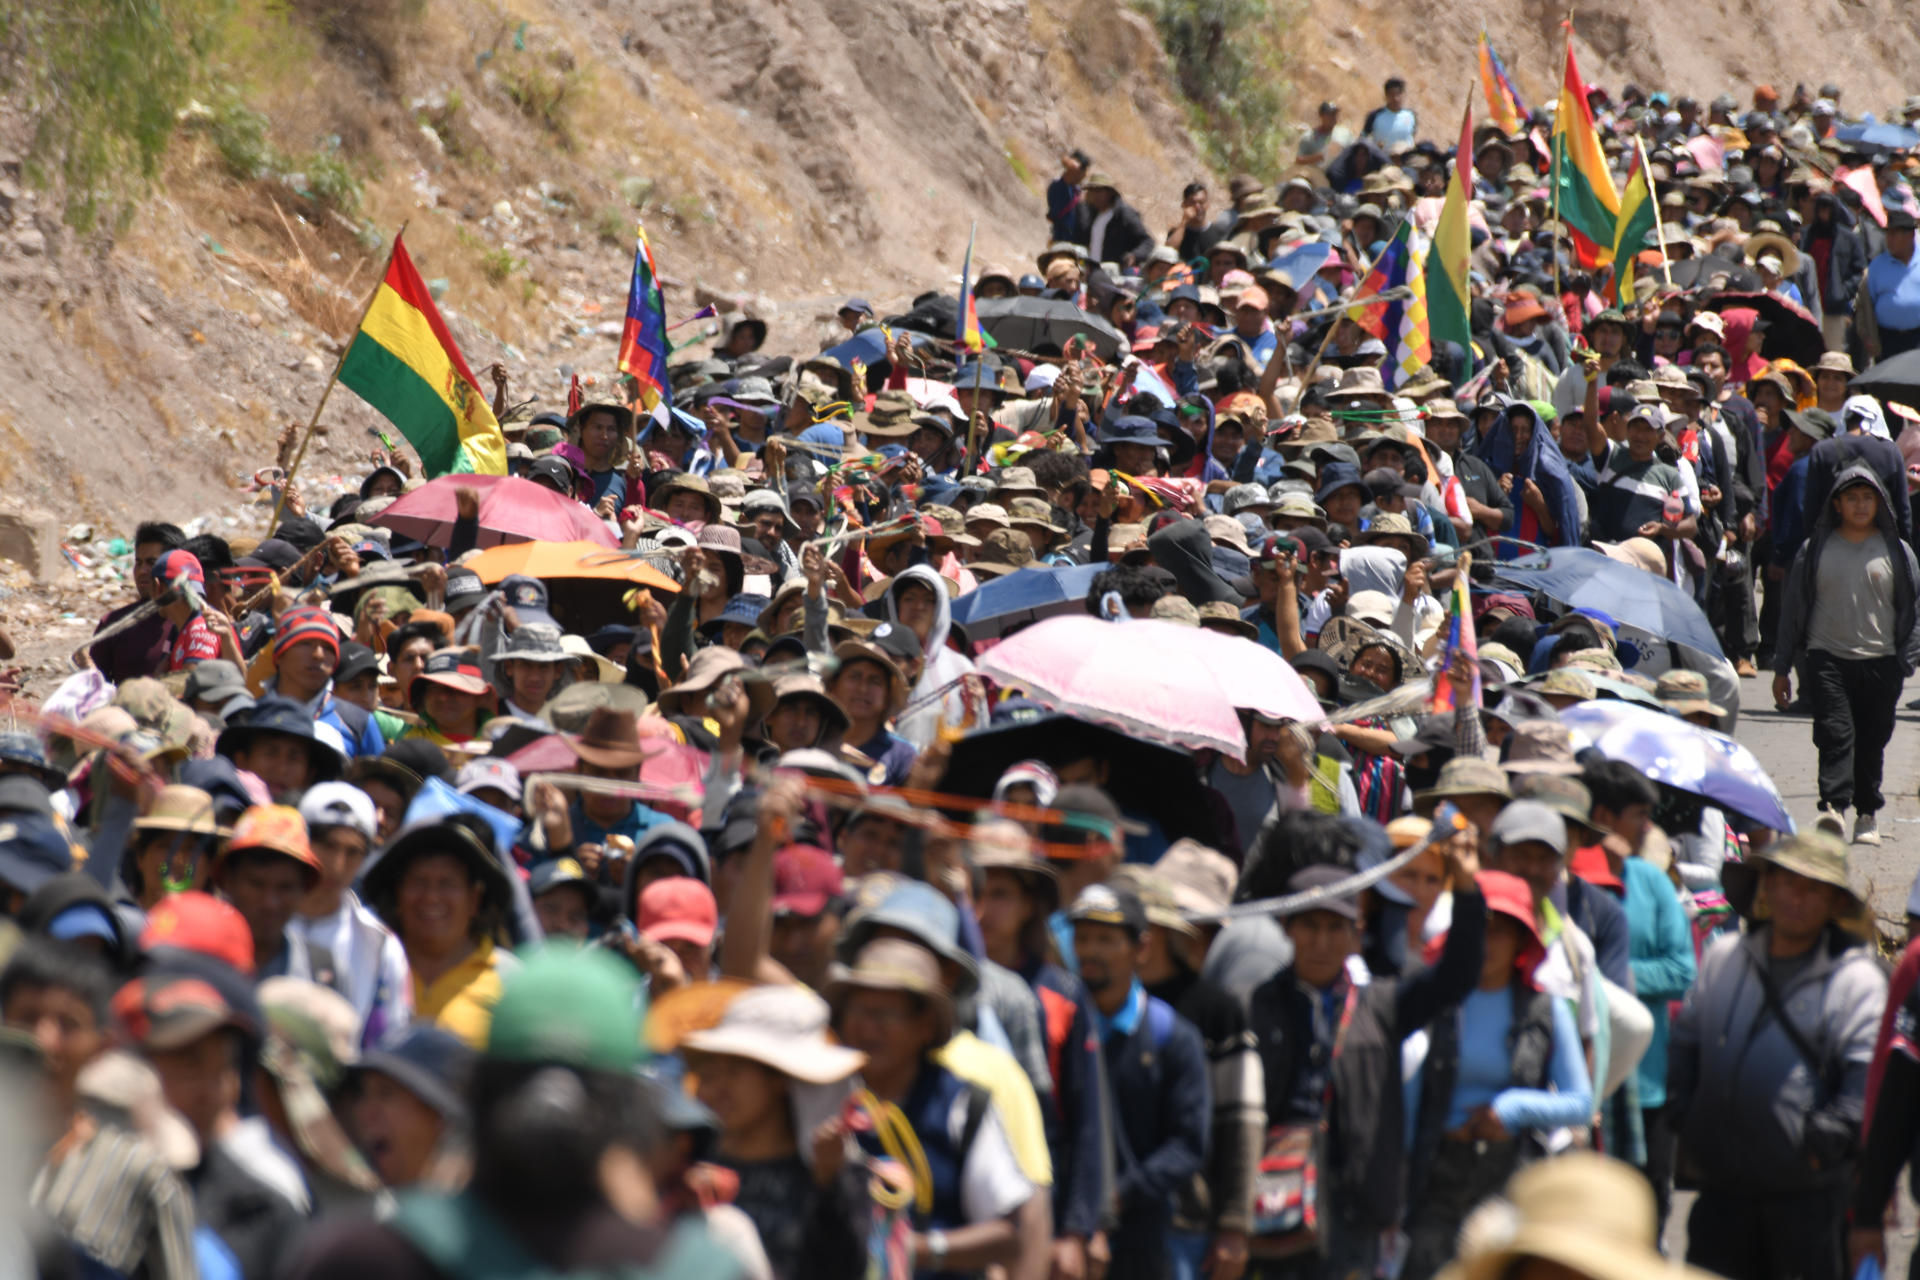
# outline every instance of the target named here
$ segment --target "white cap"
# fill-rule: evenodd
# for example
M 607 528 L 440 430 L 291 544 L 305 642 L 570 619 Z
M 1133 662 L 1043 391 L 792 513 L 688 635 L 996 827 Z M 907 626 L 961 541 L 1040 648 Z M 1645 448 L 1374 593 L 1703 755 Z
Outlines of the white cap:
M 499 790 L 517 804 L 522 798 L 522 782 L 516 766 L 503 758 L 479 757 L 462 767 L 456 777 L 456 790 L 466 796 L 480 790 L 489 789 Z
M 1030 371 L 1024 382 L 1024 391 L 1030 394 L 1038 390 L 1052 387 L 1061 372 L 1057 366 L 1050 364 L 1038 364 Z
M 370 797 L 358 787 L 345 782 L 328 781 L 315 784 L 306 791 L 299 804 L 299 812 L 310 830 L 325 826 L 346 826 L 356 831 L 371 843 L 375 839 L 377 828 L 376 809 Z

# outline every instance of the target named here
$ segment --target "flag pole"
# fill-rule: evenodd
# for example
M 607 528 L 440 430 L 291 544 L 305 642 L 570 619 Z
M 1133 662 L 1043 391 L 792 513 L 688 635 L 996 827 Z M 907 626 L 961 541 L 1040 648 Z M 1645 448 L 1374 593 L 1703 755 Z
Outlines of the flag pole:
M 331 392 L 338 380 L 340 371 L 353 347 L 390 268 L 410 219 L 403 222 L 391 241 L 387 259 L 369 294 L 347 342 L 342 349 L 326 385 L 301 438 L 295 455 L 288 468 L 268 528 L 270 534 L 277 527 L 285 507 L 287 496 Z
M 1640 167 L 1648 188 L 1648 199 L 1654 210 L 1655 232 L 1661 256 L 1661 268 L 1665 283 L 1670 286 L 1672 282 L 1664 235 L 1661 207 L 1644 144 L 1644 138 L 1637 134 L 1635 138 Z M 1616 262 L 1616 273 L 1620 265 Z
M 1554 224 L 1553 243 L 1553 276 L 1554 298 L 1556 306 L 1561 306 L 1560 240 L 1563 229 L 1560 218 L 1560 197 L 1561 191 L 1560 172 L 1564 143 L 1555 142 L 1555 138 L 1567 136 L 1570 123 L 1560 118 L 1562 113 L 1556 112 L 1553 130 L 1549 137 L 1550 149 L 1551 217 Z M 1563 55 L 1562 85 L 1564 90 L 1566 75 L 1566 62 L 1571 56 L 1573 11 L 1570 7 L 1565 26 L 1566 46 Z

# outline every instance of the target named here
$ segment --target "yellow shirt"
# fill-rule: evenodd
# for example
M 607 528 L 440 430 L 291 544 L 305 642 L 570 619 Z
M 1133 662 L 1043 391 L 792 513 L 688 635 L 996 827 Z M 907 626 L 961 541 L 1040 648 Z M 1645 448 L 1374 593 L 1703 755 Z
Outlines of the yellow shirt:
M 969 1031 L 960 1028 L 946 1044 L 932 1055 L 932 1060 L 962 1080 L 985 1090 L 993 1103 L 1021 1171 L 1035 1186 L 1052 1186 L 1051 1162 L 1040 1109 L 1031 1082 L 1016 1060 L 1005 1051 L 983 1041 Z
M 503 976 L 517 963 L 509 952 L 497 950 L 491 940 L 484 939 L 464 960 L 429 984 L 423 984 L 416 974 L 412 981 L 415 1020 L 432 1023 L 457 1036 L 477 1050 L 485 1050 L 493 1009 L 500 996 Z

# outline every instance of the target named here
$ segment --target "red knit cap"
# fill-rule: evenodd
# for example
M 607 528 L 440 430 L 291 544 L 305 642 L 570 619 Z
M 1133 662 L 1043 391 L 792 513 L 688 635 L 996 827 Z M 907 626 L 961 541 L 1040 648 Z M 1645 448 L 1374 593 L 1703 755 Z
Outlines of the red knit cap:
M 312 639 L 323 639 L 337 656 L 339 649 L 340 635 L 332 616 L 325 608 L 318 606 L 300 606 L 286 611 L 279 619 L 277 633 L 273 646 L 273 654 L 276 660 L 291 646 Z

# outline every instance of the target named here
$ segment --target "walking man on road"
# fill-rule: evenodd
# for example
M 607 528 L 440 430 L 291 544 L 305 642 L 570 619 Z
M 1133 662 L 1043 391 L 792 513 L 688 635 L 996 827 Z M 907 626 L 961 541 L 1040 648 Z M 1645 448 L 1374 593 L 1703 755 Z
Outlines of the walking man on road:
M 1817 750 L 1821 825 L 1844 837 L 1845 810 L 1855 807 L 1854 842 L 1879 845 L 1876 816 L 1883 806 L 1882 771 L 1903 684 L 1920 660 L 1920 617 L 1916 613 L 1916 594 L 1920 589 L 1920 562 L 1898 536 L 1886 494 L 1871 468 L 1857 464 L 1842 471 L 1787 576 L 1775 655 L 1774 698 L 1782 706 L 1790 701 L 1792 671 L 1804 663 L 1803 693 L 1813 714 L 1813 742 Z

